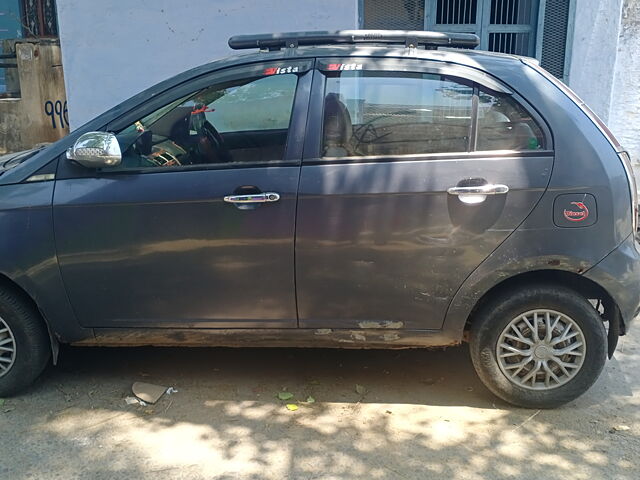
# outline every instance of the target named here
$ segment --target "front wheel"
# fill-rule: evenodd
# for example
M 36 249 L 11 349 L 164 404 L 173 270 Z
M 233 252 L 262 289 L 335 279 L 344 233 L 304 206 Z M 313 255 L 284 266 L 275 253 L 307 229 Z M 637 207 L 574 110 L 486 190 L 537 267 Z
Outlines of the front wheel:
M 510 403 L 529 408 L 552 408 L 573 400 L 585 392 L 599 376 L 606 360 L 606 333 L 600 316 L 588 301 L 570 289 L 540 285 L 527 287 L 506 293 L 485 305 L 473 319 L 470 334 L 470 351 L 474 366 L 481 380 L 493 393 Z
M 51 354 L 48 335 L 43 321 L 35 307 L 15 292 L 0 287 L 0 398 L 13 395 L 31 384 L 42 372 Z

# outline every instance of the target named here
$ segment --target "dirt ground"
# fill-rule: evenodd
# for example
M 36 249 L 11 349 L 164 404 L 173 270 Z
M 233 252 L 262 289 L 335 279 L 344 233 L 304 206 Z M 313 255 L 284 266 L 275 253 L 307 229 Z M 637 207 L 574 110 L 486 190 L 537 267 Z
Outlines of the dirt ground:
M 21 396 L 0 401 L 0 478 L 5 479 L 235 479 L 505 479 L 640 479 L 640 327 L 625 338 L 596 385 L 584 396 L 561 409 L 542 411 L 513 408 L 492 396 L 477 380 L 465 347 L 438 350 L 372 351 L 273 349 L 171 349 L 161 348 L 114 349 L 64 348 L 59 366 L 48 370 L 38 384 Z M 135 380 L 176 387 L 179 393 L 165 396 L 154 406 L 127 405 L 125 401 Z M 283 402 L 276 395 L 285 389 L 295 397 Z M 290 412 L 284 404 L 296 402 L 299 408 Z

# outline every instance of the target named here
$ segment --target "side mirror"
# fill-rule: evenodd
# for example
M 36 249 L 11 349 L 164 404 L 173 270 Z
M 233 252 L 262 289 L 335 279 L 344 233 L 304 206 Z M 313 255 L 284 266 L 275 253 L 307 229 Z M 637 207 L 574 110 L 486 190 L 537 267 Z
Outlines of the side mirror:
M 95 168 L 110 167 L 119 165 L 122 159 L 120 147 L 117 138 L 113 133 L 107 132 L 89 132 L 80 136 L 72 147 L 67 150 L 67 158 L 75 161 L 87 168 Z

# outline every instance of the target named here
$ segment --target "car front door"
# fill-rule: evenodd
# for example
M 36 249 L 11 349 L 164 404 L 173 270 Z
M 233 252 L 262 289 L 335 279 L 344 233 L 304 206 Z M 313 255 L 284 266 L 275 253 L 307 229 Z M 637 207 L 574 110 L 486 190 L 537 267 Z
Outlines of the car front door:
M 299 324 L 307 328 L 381 328 L 423 330 L 440 329 L 449 303 L 466 277 L 528 216 L 548 185 L 554 155 L 545 124 L 521 105 L 523 101 L 491 77 L 476 70 L 424 61 L 350 58 L 319 60 L 311 98 L 311 113 L 300 183 L 297 217 L 296 260 Z
M 70 300 L 83 327 L 161 327 L 276 328 L 297 327 L 294 280 L 294 225 L 301 152 L 312 72 L 310 61 L 287 61 L 274 64 L 258 64 L 228 69 L 177 87 L 106 126 L 116 134 L 124 156 L 119 166 L 94 172 L 62 158 L 54 198 L 55 237 L 60 267 Z

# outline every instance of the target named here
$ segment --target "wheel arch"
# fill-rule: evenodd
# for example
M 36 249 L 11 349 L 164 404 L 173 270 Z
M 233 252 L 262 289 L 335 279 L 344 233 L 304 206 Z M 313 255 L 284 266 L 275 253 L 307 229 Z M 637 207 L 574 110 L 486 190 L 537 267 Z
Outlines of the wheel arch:
M 56 366 L 59 352 L 59 343 L 52 330 L 44 314 L 31 294 L 22 286 L 0 271 L 0 287 L 10 291 L 14 294 L 33 307 L 35 311 L 37 311 L 47 331 L 50 342 L 53 364 Z
M 609 322 L 608 337 L 608 355 L 610 359 L 616 348 L 619 336 L 625 332 L 619 309 L 614 299 L 602 286 L 590 279 L 580 274 L 568 271 L 543 269 L 518 274 L 504 279 L 485 292 L 475 304 L 465 321 L 464 330 L 464 335 L 466 339 L 470 327 L 478 311 L 490 301 L 498 296 L 508 295 L 510 290 L 520 289 L 532 284 L 558 285 L 572 290 L 590 301 L 603 320 Z

